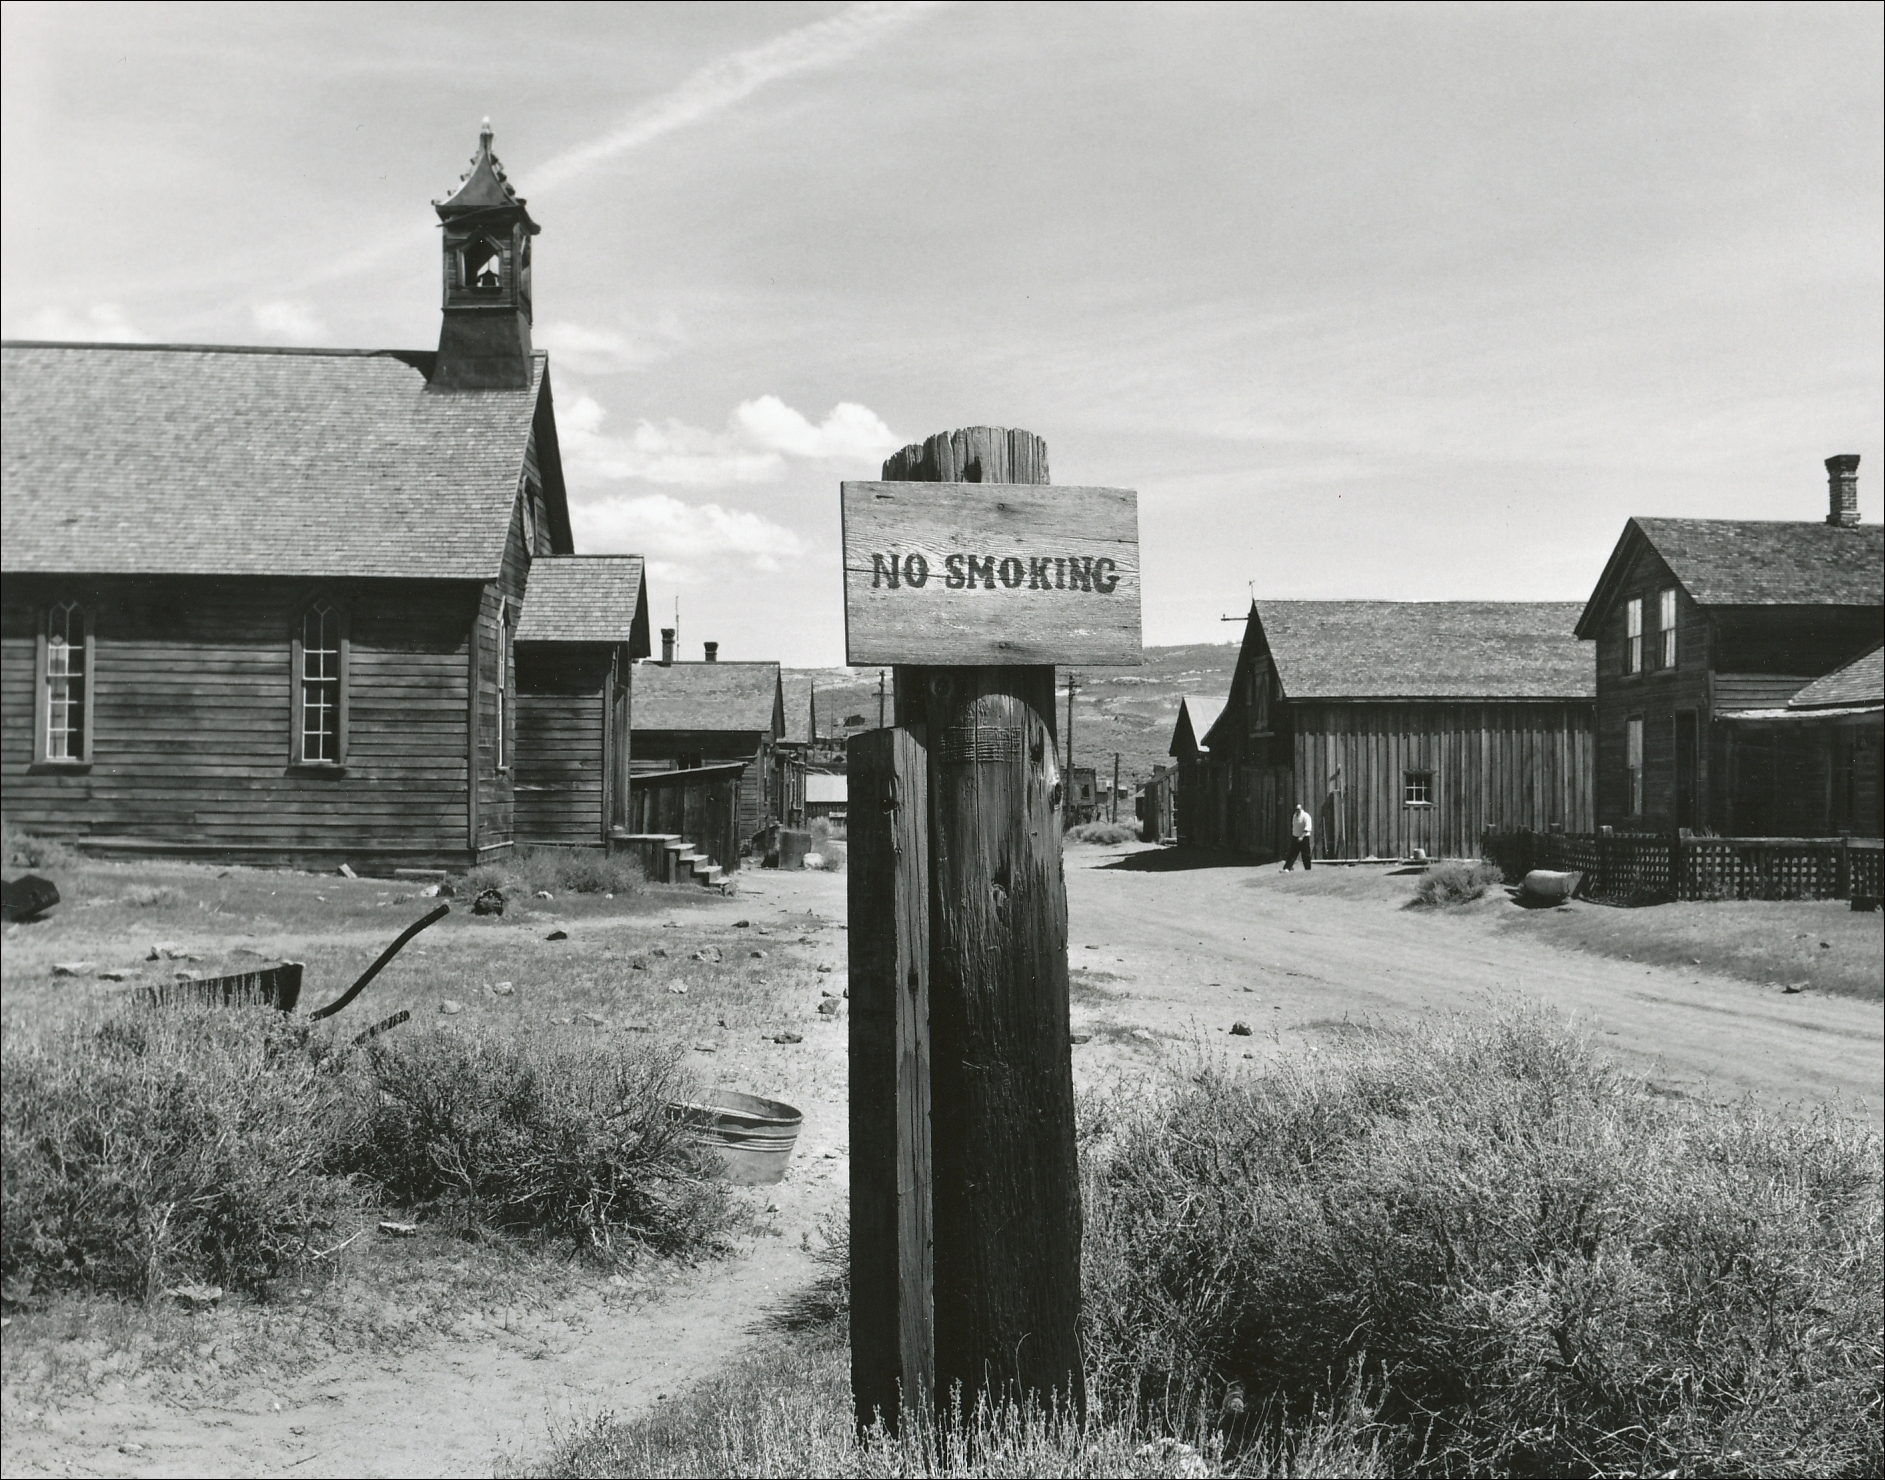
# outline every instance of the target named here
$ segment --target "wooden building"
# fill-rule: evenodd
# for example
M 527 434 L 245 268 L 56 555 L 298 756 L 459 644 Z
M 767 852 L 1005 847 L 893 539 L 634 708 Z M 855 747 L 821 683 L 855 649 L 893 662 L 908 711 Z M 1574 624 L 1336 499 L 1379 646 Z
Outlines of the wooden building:
M 823 818 L 841 823 L 848 820 L 848 775 L 812 771 L 804 777 L 805 819 Z
M 462 185 L 436 207 L 443 229 L 444 308 L 437 352 L 10 343 L 5 346 L 0 491 L 0 801 L 9 824 L 102 851 L 305 862 L 471 865 L 513 845 L 520 744 L 516 634 L 528 608 L 534 568 L 573 553 L 547 360 L 531 348 L 530 250 L 537 228 L 494 157 L 488 127 Z
M 744 767 L 737 813 L 743 849 L 770 823 L 784 821 L 780 808 L 791 795 L 793 760 L 778 748 L 786 729 L 779 664 L 770 662 L 720 662 L 716 644 L 708 644 L 704 662 L 678 662 L 672 658 L 672 630 L 663 628 L 664 660 L 636 665 L 631 768 L 638 773 L 737 763 Z
M 1590 831 L 1594 687 L 1588 654 L 1574 638 L 1575 603 L 1264 602 L 1252 603 L 1228 701 L 1199 741 L 1202 796 L 1180 795 L 1181 832 L 1186 809 L 1195 805 L 1198 842 L 1267 860 L 1285 856 L 1292 808 L 1300 801 L 1314 817 L 1316 857 L 1476 856 L 1486 828 Z
M 1209 751 L 1201 742 L 1225 708 L 1225 697 L 1183 694 L 1168 753 L 1175 758 L 1172 803 L 1175 838 L 1180 845 L 1211 846 L 1228 834 L 1228 797 L 1221 775 L 1209 767 Z
M 1578 636 L 1594 644 L 1597 690 L 1596 821 L 1623 831 L 1708 830 L 1724 836 L 1807 836 L 1876 830 L 1859 795 L 1878 762 L 1867 758 L 1865 725 L 1808 720 L 1790 704 L 1808 685 L 1860 659 L 1880 644 L 1885 608 L 1885 529 L 1857 522 L 1857 456 L 1829 458 L 1830 511 L 1825 521 L 1745 521 L 1633 518 L 1628 523 L 1576 625 Z
M 1153 776 L 1144 784 L 1136 800 L 1136 814 L 1141 824 L 1142 841 L 1158 843 L 1171 843 L 1176 841 L 1175 795 L 1176 765 L 1155 764 Z
M 539 557 L 531 565 L 526 598 L 514 635 L 517 688 L 517 761 L 514 790 L 516 839 L 521 843 L 606 847 L 612 833 L 628 832 L 628 796 L 631 753 L 630 705 L 633 662 L 650 654 L 650 626 L 640 556 L 562 556 Z

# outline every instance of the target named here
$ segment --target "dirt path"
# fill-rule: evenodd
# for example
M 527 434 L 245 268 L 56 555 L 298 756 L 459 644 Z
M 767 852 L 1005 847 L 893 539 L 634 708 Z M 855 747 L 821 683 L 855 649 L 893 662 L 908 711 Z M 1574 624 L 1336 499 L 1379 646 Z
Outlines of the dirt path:
M 6 1475 L 193 1476 L 474 1476 L 544 1452 L 550 1433 L 602 1412 L 634 1413 L 714 1369 L 753 1339 L 764 1314 L 817 1277 L 807 1242 L 816 1247 L 823 1215 L 843 1207 L 847 1193 L 844 1034 L 807 1034 L 797 1071 L 776 1092 L 804 1110 L 805 1120 L 785 1183 L 754 1191 L 777 1234 L 747 1240 L 736 1258 L 704 1264 L 648 1299 L 627 1299 L 599 1273 L 575 1296 L 550 1308 L 467 1317 L 444 1339 L 389 1357 L 337 1356 L 291 1382 L 256 1383 L 193 1405 L 166 1401 L 107 1376 L 86 1396 L 37 1409 L 7 1404 L 3 1467 Z M 703 908 L 691 900 L 677 921 L 706 928 L 782 910 L 844 914 L 843 875 L 751 875 L 739 895 Z M 843 986 L 842 967 L 827 980 Z
M 1812 994 L 1786 996 L 1705 972 L 1647 968 L 1545 945 L 1509 927 L 1500 898 L 1448 914 L 1402 910 L 1411 882 L 1371 871 L 1324 869 L 1306 877 L 1246 866 L 1176 869 L 1172 853 L 1069 849 L 1070 954 L 1074 978 L 1075 1076 L 1089 1087 L 1181 1067 L 1199 1049 L 1269 1060 L 1317 1051 L 1356 1025 L 1440 1012 L 1480 1012 L 1497 997 L 1539 998 L 1579 1017 L 1669 1092 L 1782 1103 L 1834 1101 L 1879 1123 L 1885 1030 L 1878 1005 Z M 798 1071 L 778 1089 L 807 1115 L 790 1176 L 771 1199 L 780 1236 L 754 1240 L 740 1257 L 697 1269 L 652 1300 L 615 1299 L 601 1279 L 555 1309 L 464 1322 L 447 1338 L 391 1359 L 337 1358 L 290 1386 L 258 1387 L 186 1408 L 109 1381 L 54 1412 L 7 1411 L 4 1470 L 17 1475 L 475 1475 L 543 1452 L 550 1432 L 605 1410 L 630 1415 L 716 1368 L 752 1340 L 762 1312 L 815 1277 L 804 1242 L 846 1195 L 843 1033 L 810 1036 Z M 808 910 L 843 918 L 843 875 L 749 873 L 740 896 L 686 914 L 699 925 Z M 1253 1027 L 1249 1038 L 1227 1034 L 1237 1019 Z
M 1616 1054 L 1670 1092 L 1727 1100 L 1750 1094 L 1770 1105 L 1831 1103 L 1885 1125 L 1885 1019 L 1878 1004 L 1816 993 L 1786 995 L 1702 970 L 1647 967 L 1529 940 L 1508 918 L 1516 908 L 1499 894 L 1457 911 L 1406 911 L 1412 881 L 1377 870 L 1327 868 L 1284 875 L 1274 865 L 1174 868 L 1179 855 L 1155 850 L 1078 848 L 1067 852 L 1076 1031 L 1093 1032 L 1093 1042 L 1076 1050 L 1076 1073 L 1085 1079 L 1135 1063 L 1148 1067 L 1192 1039 L 1268 1058 L 1314 1050 L 1357 1024 L 1442 1012 L 1476 1013 L 1498 998 L 1544 1001 L 1602 1033 Z M 1239 1019 L 1253 1027 L 1253 1039 L 1230 1039 L 1226 1030 Z M 1135 1026 L 1154 1035 L 1151 1043 L 1129 1036 Z

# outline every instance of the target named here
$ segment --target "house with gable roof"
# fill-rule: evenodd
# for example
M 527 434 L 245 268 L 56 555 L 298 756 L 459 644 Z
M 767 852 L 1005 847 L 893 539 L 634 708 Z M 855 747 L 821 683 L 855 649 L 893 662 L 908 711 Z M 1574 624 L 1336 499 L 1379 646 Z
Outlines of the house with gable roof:
M 1591 830 L 1591 758 L 1595 690 L 1588 654 L 1572 635 L 1575 603 L 1320 601 L 1253 601 L 1227 701 L 1199 740 L 1201 777 L 1194 801 L 1179 804 L 1199 821 L 1193 841 L 1267 860 L 1285 857 L 1291 813 L 1300 801 L 1313 816 L 1316 857 L 1477 856 L 1486 829 Z
M 1725 836 L 1879 836 L 1879 745 L 1871 657 L 1885 633 L 1885 527 L 1860 523 L 1857 504 L 1858 456 L 1828 458 L 1829 512 L 1823 521 L 1631 518 L 1577 621 L 1576 634 L 1594 646 L 1597 689 L 1597 822 L 1624 831 L 1706 830 Z M 1829 704 L 1808 696 L 1837 695 Z
M 1179 844 L 1198 844 L 1224 836 L 1229 823 L 1225 810 L 1228 800 L 1220 775 L 1209 767 L 1209 751 L 1200 743 L 1224 709 L 1225 697 L 1187 694 L 1180 696 L 1178 713 L 1168 753 L 1174 757 L 1175 772 L 1170 783 L 1173 830 Z
M 437 351 L 324 350 L 178 345 L 6 343 L 0 410 L 0 790 L 7 823 L 107 853 L 152 853 L 281 862 L 472 866 L 530 837 L 603 845 L 615 803 L 610 778 L 626 775 L 629 664 L 649 650 L 640 561 L 575 559 L 546 357 L 532 349 L 531 250 L 539 229 L 495 158 L 488 122 L 466 176 L 435 208 L 442 228 L 443 308 Z M 558 819 L 519 786 L 563 787 L 574 755 L 594 776 Z M 553 694 L 571 663 L 585 674 L 578 710 L 552 725 Z M 570 753 L 554 762 L 530 750 L 549 734 Z

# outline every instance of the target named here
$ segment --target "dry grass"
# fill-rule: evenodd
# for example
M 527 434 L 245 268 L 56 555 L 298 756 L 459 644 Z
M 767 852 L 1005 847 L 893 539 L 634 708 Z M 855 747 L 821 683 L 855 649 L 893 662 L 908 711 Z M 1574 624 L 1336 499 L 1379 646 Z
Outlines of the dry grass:
M 1370 1386 L 1374 1431 L 1396 1474 L 1867 1474 L 1881 1471 L 1881 1148 L 1876 1132 L 1826 1114 L 1802 1121 L 1660 1101 L 1563 1027 L 1536 1017 L 1392 1035 L 1366 1034 L 1333 1052 L 1256 1077 L 1209 1069 L 1169 1099 L 1118 1104 L 1088 1154 L 1086 1306 L 1101 1390 L 1135 1389 L 1144 1411 L 1161 1411 L 1174 1394 L 1241 1386 L 1254 1412 L 1303 1413 L 1328 1403 L 1341 1375 L 1359 1371 Z
M 1097 821 L 1068 828 L 1064 835 L 1065 841 L 1072 843 L 1113 846 L 1140 840 L 1141 829 L 1138 823 Z
M 1414 889 L 1414 903 L 1427 906 L 1461 905 L 1480 898 L 1503 881 L 1503 873 L 1496 865 L 1480 860 L 1448 860 L 1433 864 L 1419 879 Z

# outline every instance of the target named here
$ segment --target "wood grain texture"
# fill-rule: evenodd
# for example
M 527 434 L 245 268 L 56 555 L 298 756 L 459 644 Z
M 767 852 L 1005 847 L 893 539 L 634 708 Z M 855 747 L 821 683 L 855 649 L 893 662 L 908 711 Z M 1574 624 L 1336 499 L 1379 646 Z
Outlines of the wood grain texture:
M 935 1390 L 929 1007 L 928 789 L 926 756 L 909 732 L 887 728 L 853 738 L 846 746 L 852 796 L 848 882 L 850 1015 L 851 1305 L 852 1381 L 858 1424 L 866 1427 L 878 1416 L 894 1431 L 902 1408 L 926 1408 Z
M 841 484 L 848 661 L 853 664 L 1009 665 L 1054 662 L 1128 666 L 1141 664 L 1140 581 L 1136 492 L 1110 488 L 1043 488 L 1015 483 L 846 482 Z
M 929 784 L 930 1066 L 934 1254 L 935 1395 L 946 1402 L 959 1383 L 963 1400 L 1056 1397 L 1084 1412 L 1084 1378 L 1079 1343 L 1081 1212 L 1075 1140 L 1053 666 L 943 652 L 937 667 L 911 661 L 896 666 L 896 723 L 927 751 Z M 1089 519 L 1068 524 L 1104 535 L 1137 534 L 1107 490 L 1047 490 L 1047 450 L 1037 437 L 1018 429 L 968 428 L 903 451 L 886 464 L 885 478 L 968 478 L 988 494 L 992 475 L 1027 479 L 1031 487 L 1001 489 L 998 501 L 1051 520 L 1050 501 L 1065 496 Z M 1129 653 L 1115 645 L 1111 662 L 1139 663 L 1134 555 L 1135 616 Z M 936 487 L 911 483 L 900 488 L 911 508 Z

